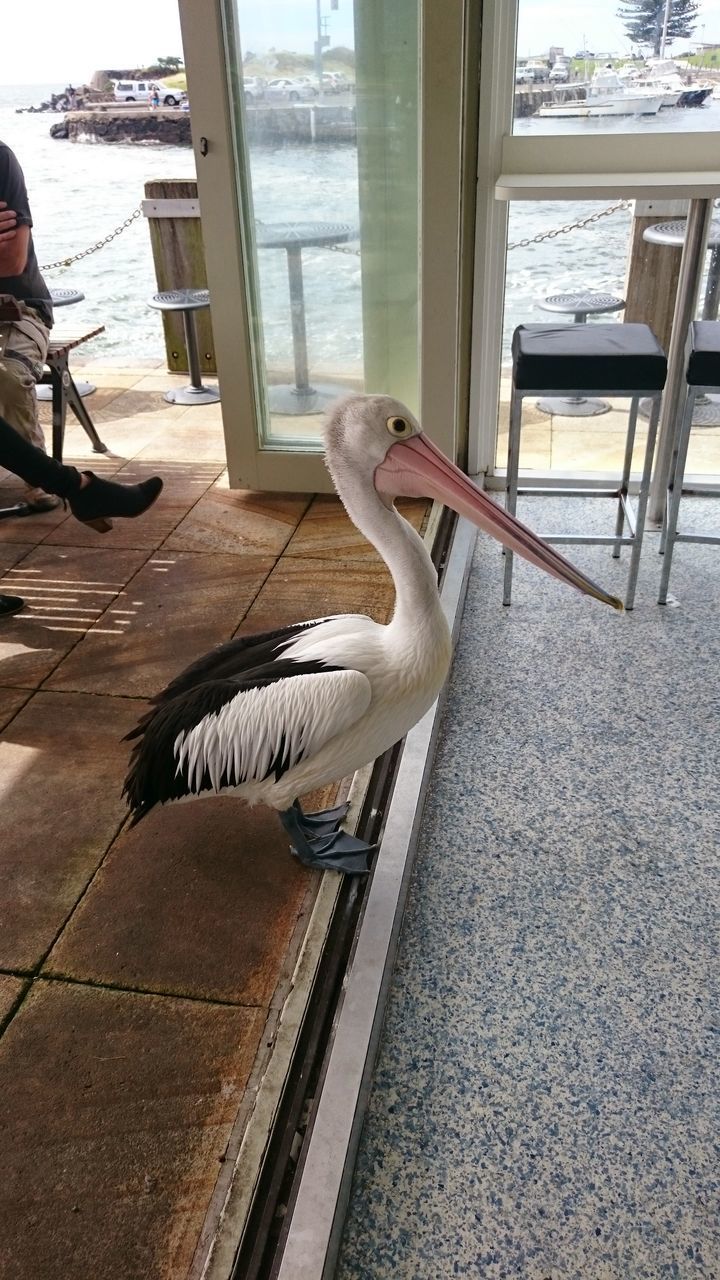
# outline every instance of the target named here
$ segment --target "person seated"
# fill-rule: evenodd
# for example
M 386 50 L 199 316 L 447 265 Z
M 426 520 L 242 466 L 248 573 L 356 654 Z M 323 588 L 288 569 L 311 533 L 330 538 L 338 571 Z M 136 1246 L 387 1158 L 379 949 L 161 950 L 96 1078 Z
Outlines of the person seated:
M 74 467 L 60 463 L 25 439 L 0 415 L 0 466 L 18 476 L 30 486 L 54 495 L 66 503 L 74 517 L 99 532 L 107 532 L 112 526 L 112 517 L 134 518 L 144 513 L 155 502 L 164 485 L 161 477 L 152 477 L 137 484 L 125 484 L 104 480 L 89 471 L 79 471 Z M 0 617 L 17 613 L 25 604 L 20 597 L 0 594 Z
M 45 451 L 45 439 L 39 423 L 35 387 L 42 376 L 53 319 L 51 297 L 38 265 L 31 232 L 33 222 L 23 172 L 12 150 L 0 140 L 0 293 L 3 304 L 0 310 L 0 412 L 28 442 Z M 25 499 L 33 511 L 43 511 L 57 506 L 59 499 L 36 488 L 29 488 Z

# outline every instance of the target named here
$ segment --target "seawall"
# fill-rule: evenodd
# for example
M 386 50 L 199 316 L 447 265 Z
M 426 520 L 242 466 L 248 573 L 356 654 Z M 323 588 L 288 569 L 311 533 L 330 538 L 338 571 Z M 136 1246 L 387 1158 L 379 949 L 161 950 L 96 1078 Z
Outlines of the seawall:
M 112 143 L 133 141 L 142 144 L 160 143 L 191 146 L 190 114 L 176 109 L 150 109 L 132 105 L 126 109 L 84 110 L 67 113 L 63 119 L 50 127 L 51 137 L 74 141 Z M 262 105 L 246 107 L 245 117 L 248 141 L 257 145 L 345 143 L 354 143 L 356 138 L 355 105 L 303 104 L 293 105 Z

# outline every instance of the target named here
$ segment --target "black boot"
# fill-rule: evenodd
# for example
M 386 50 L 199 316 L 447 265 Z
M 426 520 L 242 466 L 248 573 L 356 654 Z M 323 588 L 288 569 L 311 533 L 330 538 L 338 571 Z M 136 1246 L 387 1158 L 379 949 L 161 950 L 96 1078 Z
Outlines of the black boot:
M 19 597 L 1 594 L 0 597 L 0 617 L 14 614 L 20 611 L 25 606 L 25 601 Z
M 108 532 L 112 527 L 111 517 L 134 518 L 144 513 L 154 502 L 162 490 L 163 482 L 159 477 L 153 477 L 138 484 L 126 485 L 101 479 L 91 472 L 83 472 L 91 478 L 89 483 L 75 492 L 68 500 L 71 512 L 80 521 L 100 532 Z

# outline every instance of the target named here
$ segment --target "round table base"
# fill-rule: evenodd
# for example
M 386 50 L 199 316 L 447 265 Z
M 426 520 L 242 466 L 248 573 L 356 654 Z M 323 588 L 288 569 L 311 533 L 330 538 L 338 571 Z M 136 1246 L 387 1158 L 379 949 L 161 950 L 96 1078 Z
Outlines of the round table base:
M 78 394 L 83 398 L 93 394 L 97 389 L 95 385 L 84 381 L 79 381 L 75 383 Z M 36 388 L 37 399 L 41 401 L 52 401 L 52 386 L 44 384 Z
M 330 404 L 349 393 L 349 388 L 330 384 L 319 384 L 304 390 L 292 385 L 271 385 L 268 389 L 268 405 L 271 413 L 289 416 L 306 415 L 324 412 Z
M 214 388 L 202 386 L 198 388 L 189 385 L 182 388 L 170 390 L 163 395 L 166 402 L 187 405 L 192 405 L 216 403 L 220 401 L 220 393 Z
M 542 413 L 566 417 L 583 417 L 600 415 L 609 411 L 611 407 L 609 403 L 603 400 L 582 397 L 578 399 L 560 398 L 544 398 L 536 402 L 536 406 Z
M 692 425 L 696 427 L 702 427 L 709 428 L 720 427 L 720 401 L 704 395 L 698 397 L 695 402 Z M 648 399 L 642 399 L 639 406 L 639 414 L 645 418 L 649 418 L 652 402 Z

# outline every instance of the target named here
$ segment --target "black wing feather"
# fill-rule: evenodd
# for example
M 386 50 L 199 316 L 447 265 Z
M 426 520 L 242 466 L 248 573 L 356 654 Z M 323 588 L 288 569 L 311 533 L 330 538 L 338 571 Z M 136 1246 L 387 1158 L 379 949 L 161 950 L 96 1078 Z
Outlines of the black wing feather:
M 257 669 L 275 663 L 278 650 L 316 624 L 315 620 L 261 633 L 254 633 L 236 638 L 218 646 L 192 663 L 170 682 L 165 689 L 151 699 L 154 706 L 159 706 L 210 680 L 221 680 L 249 675 Z M 125 737 L 127 741 L 142 733 L 142 720 L 139 726 Z
M 184 683 L 193 668 L 184 673 L 158 697 L 156 705 L 126 738 L 139 738 L 132 751 L 129 771 L 123 789 L 133 814 L 133 826 L 157 804 L 214 789 L 208 773 L 203 776 L 199 789 L 191 789 L 183 773 L 178 774 L 174 746 L 179 734 L 190 730 L 208 715 L 217 714 L 223 706 L 244 691 L 268 686 L 284 678 L 342 670 L 344 668 L 317 661 L 297 661 L 277 657 L 236 675 Z M 293 757 L 283 736 L 264 776 L 274 775 L 276 781 L 302 758 L 302 753 Z M 235 786 L 246 779 L 233 776 L 231 780 L 223 773 L 220 786 Z M 230 663 L 230 645 L 226 645 L 219 665 L 221 669 Z M 263 636 L 257 648 L 258 655 L 268 652 L 267 637 Z M 179 690 L 174 697 L 168 696 L 174 684 Z M 276 649 L 278 633 L 271 633 Z M 250 645 L 245 645 L 245 657 L 250 652 Z M 287 628 L 288 632 L 297 631 L 301 628 Z

